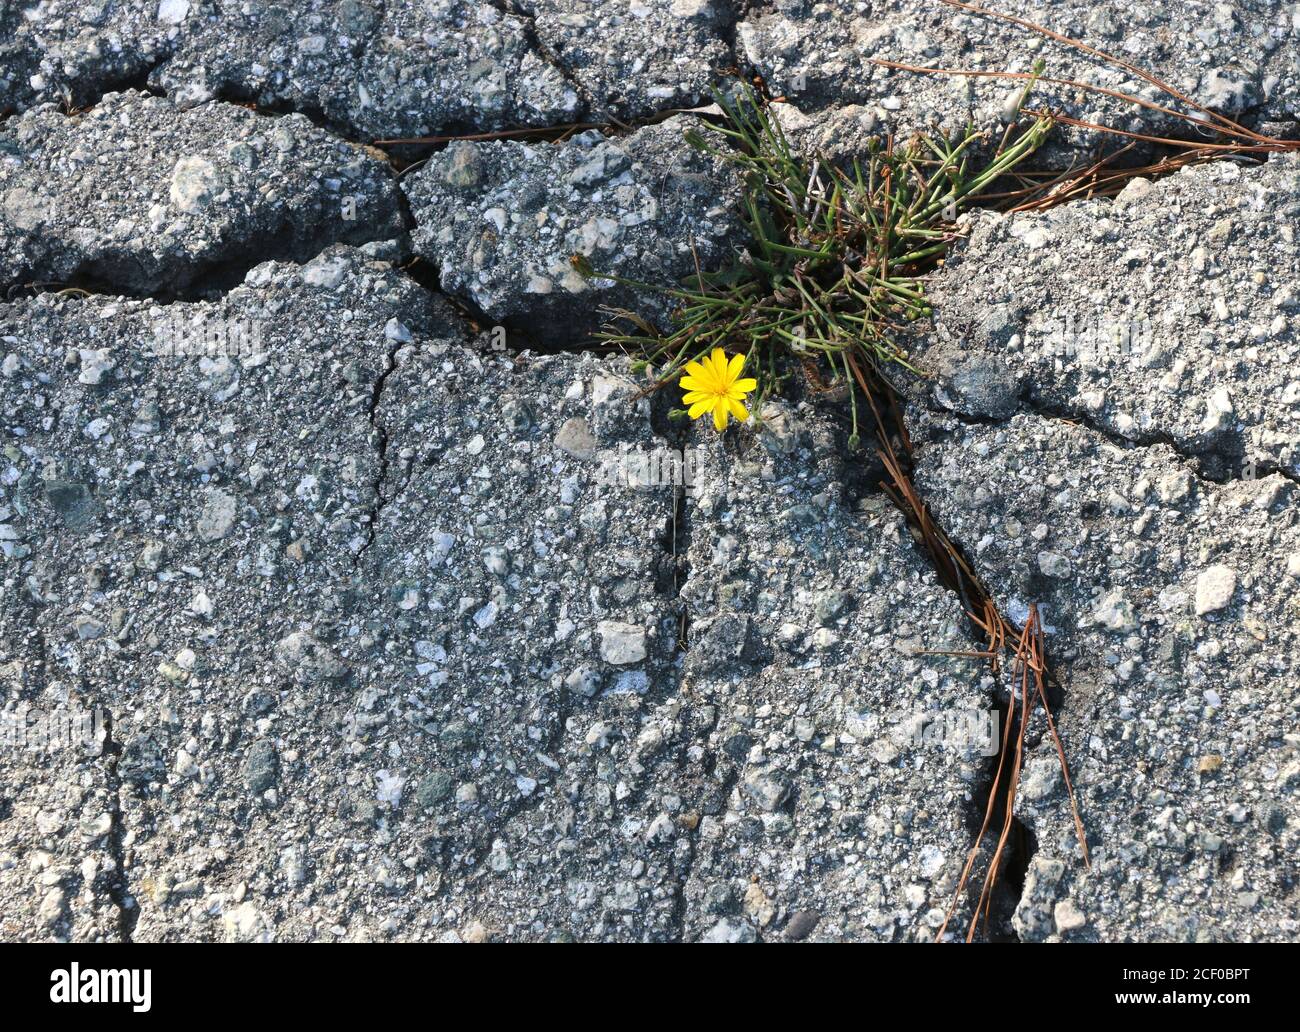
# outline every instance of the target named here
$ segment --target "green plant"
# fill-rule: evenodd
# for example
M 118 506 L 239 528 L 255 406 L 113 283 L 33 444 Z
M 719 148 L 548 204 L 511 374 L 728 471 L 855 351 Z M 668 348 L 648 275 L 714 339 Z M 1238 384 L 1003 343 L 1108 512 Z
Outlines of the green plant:
M 738 168 L 750 245 L 730 267 L 714 271 L 697 270 L 685 286 L 665 290 L 678 301 L 670 332 L 662 332 L 635 312 L 610 308 L 616 324 L 599 335 L 606 343 L 639 352 L 657 387 L 672 381 L 689 361 L 697 361 L 716 347 L 745 354 L 745 372 L 759 381 L 757 412 L 764 397 L 799 367 L 818 380 L 863 384 L 863 363 L 877 372 L 892 363 L 912 369 L 895 336 L 903 324 L 929 314 L 924 279 L 957 236 L 955 221 L 961 208 L 1037 150 L 1053 125 L 1048 116 L 1011 124 L 989 154 L 990 131 L 968 127 L 956 136 L 921 133 L 902 146 L 875 140 L 864 158 L 847 169 L 796 152 L 764 100 L 745 85 L 733 97 L 715 96 L 723 115 L 713 140 L 694 130 L 687 135 L 690 144 Z M 858 438 L 857 390 L 850 387 L 854 444 Z M 588 276 L 604 275 L 575 255 L 575 266 Z M 1021 96 L 1022 104 L 1034 84 L 1030 81 Z

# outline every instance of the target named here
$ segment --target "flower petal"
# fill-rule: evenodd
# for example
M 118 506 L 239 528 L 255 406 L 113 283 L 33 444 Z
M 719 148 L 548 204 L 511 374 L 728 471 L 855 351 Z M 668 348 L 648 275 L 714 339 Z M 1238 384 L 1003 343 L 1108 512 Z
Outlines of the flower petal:
M 707 389 L 708 384 L 704 382 L 703 378 L 699 376 L 685 375 L 679 381 L 679 385 L 685 389 Z
M 749 414 L 746 408 L 740 401 L 732 399 L 728 399 L 728 407 L 730 411 L 739 421 L 744 422 L 749 419 Z
M 713 369 L 721 381 L 725 376 L 727 368 L 727 359 L 724 351 L 720 348 L 715 348 L 711 354 Z
M 695 390 L 683 395 L 682 402 L 687 405 L 691 405 L 697 402 L 706 400 L 712 402 L 716 401 L 717 396 L 714 392 Z
M 688 413 L 691 419 L 698 419 L 706 412 L 713 408 L 714 404 L 711 400 L 693 402 L 689 408 Z
M 688 374 L 694 376 L 698 376 L 705 375 L 706 371 L 705 366 L 697 361 L 690 361 L 686 363 L 685 368 Z
M 727 377 L 729 382 L 739 377 L 744 367 L 746 357 L 743 353 L 739 353 L 732 357 L 729 363 L 727 371 Z
M 756 390 L 758 385 L 756 379 L 752 378 L 744 378 L 736 381 L 730 385 L 729 393 L 733 393 L 738 392 L 742 394 Z
M 720 403 L 713 408 L 713 422 L 716 430 L 719 432 L 725 431 L 727 426 L 728 418 L 727 410 L 724 403 Z

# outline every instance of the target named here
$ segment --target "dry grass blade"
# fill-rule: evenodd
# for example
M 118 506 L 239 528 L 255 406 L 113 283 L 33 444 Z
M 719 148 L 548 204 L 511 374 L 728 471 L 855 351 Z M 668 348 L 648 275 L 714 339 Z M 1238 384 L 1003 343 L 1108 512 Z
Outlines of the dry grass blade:
M 1293 145 L 1288 146 L 1289 141 L 1270 141 L 1266 144 L 1214 143 L 1198 141 L 1194 142 L 1168 137 L 1163 137 L 1116 128 L 1051 112 L 1027 110 L 1027 114 L 1051 118 L 1059 123 L 1168 147 L 1185 148 L 1199 152 L 1241 154 L 1265 153 L 1293 149 Z
M 1046 696 L 1045 683 L 1047 672 L 1042 626 L 1036 605 L 1031 607 L 1031 617 L 1038 631 L 1032 641 L 1032 655 L 1037 695 L 1042 705 L 1048 727 L 1057 752 L 1079 844 L 1081 849 L 1085 869 L 1091 869 L 1090 855 L 1065 752 Z
M 942 924 L 936 933 L 935 942 L 941 941 L 964 893 L 979 856 L 980 847 L 992 822 L 998 799 L 998 788 L 1001 783 L 1007 755 L 1012 721 L 1008 719 L 1003 721 L 1003 732 L 998 755 L 998 762 L 985 810 L 982 823 L 974 844 L 969 852 L 950 905 Z M 972 936 L 983 901 L 983 895 L 976 909 L 969 929 Z
M 1025 759 L 1024 748 L 1030 721 L 1035 705 L 1041 704 L 1059 759 L 1085 869 L 1090 869 L 1090 856 L 1064 749 L 1056 727 L 1046 693 L 1047 668 L 1045 656 L 1043 624 L 1036 605 L 1031 605 L 1026 623 L 1018 637 L 1011 668 L 1012 686 L 1009 694 L 998 761 L 980 829 L 969 853 L 944 922 L 937 932 L 935 941 L 941 941 L 965 891 L 1000 802 L 1002 810 L 1002 824 L 966 934 L 966 942 L 973 941 L 982 915 L 987 926 L 991 911 L 993 893 L 1015 822 L 1015 803 Z M 1015 747 L 1009 769 L 1007 763 L 1013 727 L 1015 735 Z M 992 618 L 1001 621 L 990 603 Z

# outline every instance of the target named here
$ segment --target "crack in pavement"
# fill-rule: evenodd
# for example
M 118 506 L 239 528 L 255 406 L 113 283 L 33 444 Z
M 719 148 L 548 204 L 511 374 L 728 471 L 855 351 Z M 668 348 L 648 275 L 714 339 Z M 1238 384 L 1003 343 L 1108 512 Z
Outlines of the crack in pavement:
M 966 426 L 1006 426 L 1016 414 L 1030 415 L 1080 426 L 1102 438 L 1109 444 L 1126 452 L 1163 445 L 1188 464 L 1190 472 L 1201 482 L 1221 485 L 1258 480 L 1274 474 L 1300 485 L 1300 475 L 1269 459 L 1252 461 L 1244 448 L 1238 450 L 1220 449 L 1210 446 L 1200 449 L 1187 447 L 1168 431 L 1147 431 L 1129 438 L 1098 421 L 1087 412 L 1071 406 L 1059 406 L 1050 404 L 1028 391 L 1018 399 L 1016 411 L 1008 416 L 979 416 L 936 405 L 928 400 L 923 403 L 927 411 L 951 417 Z M 1240 470 L 1237 475 L 1210 472 L 1206 466 L 1220 464 L 1223 471 Z
M 119 770 L 124 746 L 115 739 L 112 712 L 101 703 L 105 736 L 100 756 L 106 772 L 106 785 L 110 802 L 109 852 L 115 867 L 115 876 L 107 888 L 109 897 L 119 912 L 119 935 L 122 942 L 131 943 L 140 910 L 131 892 L 126 857 L 126 831 L 122 806 L 122 778 Z
M 1300 476 L 1268 460 L 1255 463 L 1252 468 L 1253 475 L 1246 473 L 1246 451 L 1237 452 L 1207 447 L 1199 450 L 1187 447 L 1167 431 L 1147 431 L 1133 438 L 1126 437 L 1098 422 L 1086 413 L 1068 406 L 1060 408 L 1048 404 L 1037 398 L 1026 396 L 1022 401 L 1022 410 L 1037 416 L 1078 424 L 1103 438 L 1113 445 L 1127 451 L 1164 445 L 1192 466 L 1192 472 L 1203 482 L 1221 484 L 1254 480 L 1275 473 L 1295 483 L 1300 483 Z M 1215 475 L 1207 471 L 1205 465 L 1216 461 L 1222 463 L 1224 470 L 1239 469 L 1239 475 Z M 1006 420 L 995 420 L 1000 424 Z
M 364 555 L 374 543 L 378 521 L 384 507 L 390 499 L 384 497 L 384 485 L 389 469 L 388 453 L 390 442 L 388 427 L 379 421 L 378 416 L 386 382 L 397 366 L 397 354 L 409 341 L 409 333 L 408 340 L 395 340 L 386 351 L 384 366 L 372 385 L 371 396 L 367 412 L 367 419 L 371 429 L 370 437 L 377 455 L 377 469 L 370 486 L 370 493 L 374 503 L 368 508 L 367 539 L 353 557 L 352 570 L 356 573 Z

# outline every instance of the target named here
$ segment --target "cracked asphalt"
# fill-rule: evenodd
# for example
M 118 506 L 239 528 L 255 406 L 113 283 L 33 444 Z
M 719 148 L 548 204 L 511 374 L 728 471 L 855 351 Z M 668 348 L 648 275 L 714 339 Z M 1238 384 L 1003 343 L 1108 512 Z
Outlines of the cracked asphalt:
M 202 0 L 50 0 L 0 14 L 0 940 L 33 941 L 926 941 L 961 937 L 975 901 L 955 891 L 984 808 L 993 762 L 982 743 L 925 730 L 996 712 L 1011 686 L 978 658 L 969 620 L 884 492 L 874 460 L 849 450 L 842 398 L 794 391 L 727 435 L 674 423 L 627 358 L 591 348 L 606 304 L 662 322 L 670 307 L 654 295 L 574 272 L 573 253 L 609 274 L 665 286 L 744 247 L 739 185 L 727 167 L 685 145 L 713 86 L 732 70 L 762 75 L 797 143 L 849 160 L 886 132 L 1002 117 L 1015 82 L 909 74 L 871 61 L 1023 72 L 1041 57 L 1054 77 L 1147 95 L 1139 74 L 939 1 L 523 0 L 220 5 Z M 1051 737 L 1035 722 L 1014 817 L 1022 833 L 982 937 L 1035 941 L 1293 941 L 1300 932 L 1300 464 L 1299 165 L 1277 155 L 1262 163 L 1216 162 L 1037 214 L 976 211 L 928 291 L 935 314 L 908 341 L 927 377 L 901 383 L 919 493 L 1007 617 L 1044 614 L 1061 730 L 1093 863 L 1085 868 Z M 1300 25 L 1280 1 L 1148 7 L 1053 0 L 1025 15 L 1158 72 L 1192 99 L 1295 139 Z M 1050 98 L 1061 111 L 1146 132 L 1170 131 L 1163 114 L 1063 85 Z M 668 456 L 693 471 L 649 486 L 626 474 Z M 1096 134 L 1062 131 L 1050 156 L 1095 153 Z

